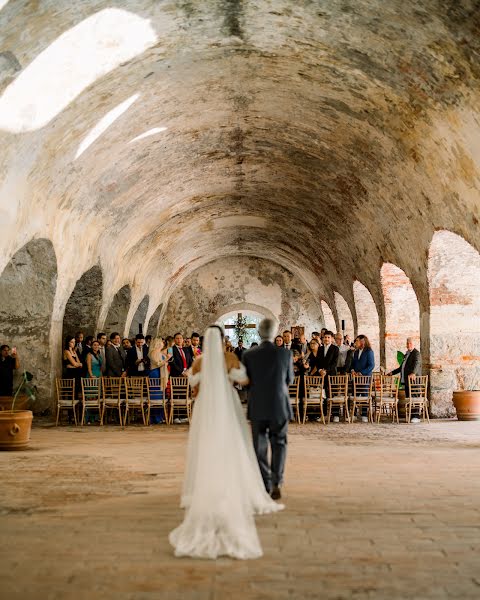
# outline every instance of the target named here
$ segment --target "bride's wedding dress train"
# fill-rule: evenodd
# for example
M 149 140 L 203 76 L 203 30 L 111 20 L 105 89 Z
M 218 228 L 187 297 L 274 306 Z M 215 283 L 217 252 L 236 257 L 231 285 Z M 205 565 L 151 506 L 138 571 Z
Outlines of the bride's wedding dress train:
M 249 429 L 237 392 L 231 382 L 247 377 L 242 365 L 240 370 L 233 369 L 227 374 L 219 328 L 208 328 L 205 340 L 205 352 L 202 357 L 201 371 L 195 375 L 192 384 L 200 383 L 199 392 L 195 405 L 189 435 L 186 466 L 181 503 L 186 510 L 184 519 L 180 526 L 170 533 L 169 539 L 175 550 L 175 555 L 214 559 L 222 555 L 243 559 L 256 558 L 263 555 L 253 515 L 279 511 L 284 507 L 274 502 L 266 492 L 255 455 Z

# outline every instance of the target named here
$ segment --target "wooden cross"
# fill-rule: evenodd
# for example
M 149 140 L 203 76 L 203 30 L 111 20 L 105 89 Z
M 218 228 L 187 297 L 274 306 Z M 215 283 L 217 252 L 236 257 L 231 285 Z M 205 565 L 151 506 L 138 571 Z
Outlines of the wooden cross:
M 234 329 L 238 327 L 238 324 L 242 323 L 243 319 L 243 315 L 242 313 L 238 313 L 237 317 L 237 321 L 235 324 L 231 324 L 225 325 L 225 329 Z M 256 324 L 247 324 L 241 329 L 249 329 L 256 328 Z

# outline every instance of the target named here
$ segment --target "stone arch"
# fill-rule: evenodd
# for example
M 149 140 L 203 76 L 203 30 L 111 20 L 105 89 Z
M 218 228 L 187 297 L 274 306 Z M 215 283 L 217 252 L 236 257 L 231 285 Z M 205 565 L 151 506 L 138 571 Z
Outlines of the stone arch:
M 0 277 L 0 342 L 17 347 L 21 365 L 21 370 L 26 369 L 34 375 L 34 382 L 38 390 L 38 397 L 34 409 L 38 412 L 49 406 L 51 393 L 51 351 L 49 342 L 53 308 L 57 281 L 57 262 L 54 248 L 50 240 L 42 238 L 30 241 L 15 254 L 5 268 Z
M 368 337 L 375 355 L 375 368 L 380 367 L 380 343 L 379 320 L 378 312 L 372 296 L 368 288 L 357 280 L 353 283 L 353 289 L 357 318 L 357 334 L 363 334 Z
M 480 389 L 480 254 L 463 238 L 449 231 L 444 230 L 434 233 L 429 251 L 428 273 L 430 300 L 430 316 L 431 412 L 437 416 L 446 416 L 456 414 L 452 402 L 452 391 L 456 389 Z
M 133 337 L 139 333 L 139 326 L 142 325 L 142 329 L 144 334 L 146 334 L 145 327 L 144 329 L 149 303 L 149 297 L 147 294 L 142 300 L 138 306 L 131 323 L 129 329 L 129 337 Z
M 279 320 L 270 309 L 256 304 L 250 303 L 237 303 L 239 304 L 230 305 L 217 312 L 212 322 L 216 322 L 229 316 L 233 316 L 241 311 L 243 313 L 248 312 L 254 313 L 257 315 L 274 320 L 280 326 Z
M 85 335 L 95 335 L 102 301 L 103 277 L 101 267 L 96 265 L 84 273 L 77 283 L 66 305 L 63 323 L 63 339 L 67 335 L 74 335 L 77 330 L 83 331 Z
M 340 328 L 342 320 L 346 321 L 345 322 L 345 334 L 348 334 L 353 341 L 355 333 L 355 328 L 353 319 L 352 314 L 347 302 L 341 294 L 335 291 L 334 296 Z
M 337 327 L 334 315 L 330 307 L 325 300 L 321 300 L 321 306 L 324 317 L 324 322 L 323 326 L 330 330 L 336 332 Z
M 131 290 L 129 285 L 127 284 L 120 289 L 116 294 L 110 306 L 103 329 L 108 333 L 115 331 L 119 331 L 120 335 L 124 335 L 126 326 L 126 321 L 131 301 Z
M 147 333 L 155 337 L 158 333 L 158 328 L 161 314 L 163 307 L 163 303 L 161 303 L 156 309 L 152 315 L 149 321 L 147 329 Z
M 416 347 L 420 350 L 420 313 L 418 300 L 410 280 L 403 270 L 391 263 L 384 263 L 381 269 L 381 282 L 385 308 L 385 361 L 387 370 L 397 367 L 396 354 L 398 350 L 405 352 L 406 337 L 414 337 Z

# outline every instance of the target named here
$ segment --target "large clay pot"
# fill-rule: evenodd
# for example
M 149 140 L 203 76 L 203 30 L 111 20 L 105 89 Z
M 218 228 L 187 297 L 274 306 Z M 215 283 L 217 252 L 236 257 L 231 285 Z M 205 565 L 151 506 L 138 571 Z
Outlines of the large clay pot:
M 15 410 L 27 410 L 29 402 L 29 397 L 26 395 L 18 395 L 15 402 Z M 12 406 L 13 396 L 0 396 L 0 411 L 10 411 Z
M 465 421 L 480 421 L 480 390 L 475 390 L 471 391 L 465 390 L 453 392 L 453 402 L 456 409 L 458 420 Z
M 0 450 L 15 450 L 27 448 L 30 438 L 30 434 L 33 415 L 32 411 L 27 410 L 19 411 L 0 411 Z

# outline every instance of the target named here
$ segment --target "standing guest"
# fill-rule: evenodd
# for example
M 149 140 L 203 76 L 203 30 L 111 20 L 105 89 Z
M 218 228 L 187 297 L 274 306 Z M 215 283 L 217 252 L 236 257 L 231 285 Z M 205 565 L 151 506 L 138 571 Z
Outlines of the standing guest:
M 187 337 L 184 340 L 184 344 L 183 346 L 184 352 L 188 353 L 190 356 L 193 363 L 194 356 L 192 347 L 192 343 L 191 338 Z
M 310 341 L 309 348 L 309 353 L 306 359 L 308 365 L 309 371 L 309 375 L 314 376 L 318 376 L 319 374 L 318 372 L 319 368 L 318 364 L 319 360 L 319 344 L 316 338 L 315 338 Z
M 251 346 L 249 347 L 252 348 L 257 347 L 258 345 L 258 343 L 256 342 L 252 342 Z
M 300 353 L 301 355 L 306 356 L 306 355 L 308 351 L 308 343 L 305 334 L 301 334 L 299 337 L 299 340 L 297 345 L 297 349 Z
M 233 353 L 234 352 L 234 348 L 232 343 L 229 339 L 225 344 L 225 351 L 229 353 Z
M 87 372 L 86 359 L 89 352 L 91 352 L 92 344 L 94 340 L 94 337 L 90 335 L 85 338 L 83 345 L 83 350 L 82 354 L 77 354 L 83 366 L 82 373 L 83 378 L 88 376 Z
M 72 336 L 67 336 L 65 342 L 63 354 L 63 372 L 62 377 L 65 379 L 75 379 L 75 385 L 76 395 L 80 394 L 80 381 L 82 374 L 82 370 L 83 366 L 75 350 L 75 338 Z
M 244 353 L 246 349 L 244 347 L 243 343 L 243 339 L 240 338 L 238 342 L 238 344 L 237 348 L 235 348 L 234 352 L 235 354 L 238 358 L 241 363 L 242 359 Z
M 174 335 L 174 344 L 172 348 L 173 359 L 170 363 L 170 377 L 186 377 L 188 374 L 188 370 L 191 366 L 193 361 L 191 354 L 183 349 L 183 335 L 179 332 Z
M 10 347 L 5 344 L 0 347 L 0 396 L 13 396 L 13 375 L 15 370 L 20 368 L 20 363 L 16 347 L 13 347 L 10 354 Z
M 87 372 L 89 378 L 100 378 L 102 375 L 102 364 L 103 360 L 100 351 L 100 344 L 96 339 L 92 344 L 91 351 L 87 354 L 86 358 Z
M 351 342 L 351 340 L 350 335 L 346 334 L 344 337 L 344 344 L 350 346 L 350 347 L 354 347 L 354 343 Z
M 318 354 L 318 358 L 316 362 L 318 373 L 323 376 L 332 375 L 332 376 L 336 375 L 339 349 L 333 343 L 333 333 L 326 329 L 323 335 L 323 346 L 319 348 Z
M 374 368 L 375 361 L 374 354 L 367 336 L 363 335 L 358 335 L 355 341 L 355 352 L 354 350 L 351 366 L 351 373 L 359 375 L 370 376 Z
M 313 332 L 312 333 L 312 339 L 316 339 L 319 345 L 321 344 L 321 342 L 320 333 L 315 331 Z
M 346 369 L 345 367 L 348 354 L 350 350 L 350 346 L 343 342 L 343 337 L 342 333 L 337 332 L 334 337 L 335 343 L 339 349 L 339 353 L 337 363 L 337 372 L 340 374 L 346 374 Z
M 107 337 L 106 333 L 102 332 L 101 332 L 97 334 L 97 341 L 99 342 L 100 348 L 100 353 L 102 357 L 102 369 L 105 370 L 106 360 L 106 353 Z
M 150 348 L 150 346 L 152 339 L 152 334 L 151 336 L 150 334 L 145 337 L 145 345 L 148 347 L 146 348 Z
M 284 348 L 288 350 L 293 350 L 292 339 L 292 335 L 291 331 L 287 330 L 283 331 Z
M 160 387 L 152 387 L 150 391 L 150 396 L 151 400 L 163 400 L 168 380 L 168 363 L 170 359 L 164 348 L 164 340 L 160 337 L 156 337 L 150 344 L 148 356 L 150 360 L 150 364 L 149 379 L 160 379 Z M 165 422 L 165 418 L 164 409 L 155 407 L 151 412 L 151 422 L 157 424 Z
M 191 346 L 194 359 L 201 355 L 202 351 L 200 345 L 200 335 L 196 332 L 192 332 L 191 338 L 192 346 Z
M 388 373 L 388 375 L 394 375 L 400 373 L 401 377 L 400 382 L 405 388 L 405 397 L 410 399 L 410 382 L 415 382 L 416 377 L 422 375 L 421 354 L 415 347 L 413 338 L 409 337 L 406 341 L 407 352 L 405 354 L 401 365 L 397 368 Z M 416 423 L 420 422 L 419 416 L 419 409 L 412 409 L 413 418 L 411 416 L 411 422 Z
M 305 394 L 305 376 L 309 369 L 309 365 L 306 361 L 301 353 L 297 349 L 293 349 L 293 356 L 294 376 L 300 378 L 300 384 L 298 388 L 299 410 L 300 414 L 303 414 L 303 406 Z
M 129 349 L 127 353 L 127 372 L 128 376 L 147 376 L 150 368 L 150 362 L 148 356 L 148 349 L 145 344 L 145 340 L 144 335 L 139 333 L 135 338 L 135 346 Z
M 105 354 L 106 365 L 104 371 L 106 376 L 111 377 L 119 377 L 126 376 L 126 350 L 122 347 L 120 334 L 117 332 L 113 332 L 110 336 L 110 345 L 106 347 Z
M 275 338 L 275 342 L 274 342 L 277 347 L 283 347 L 284 345 L 284 341 L 282 336 L 281 335 L 277 335 Z
M 125 351 L 126 354 L 131 347 L 132 349 L 132 346 L 131 341 L 127 338 L 123 338 L 122 343 L 122 347 Z
M 84 334 L 82 331 L 78 331 L 75 335 L 75 349 L 78 356 L 81 357 L 83 356 L 83 352 L 84 346 L 83 342 L 84 338 Z

